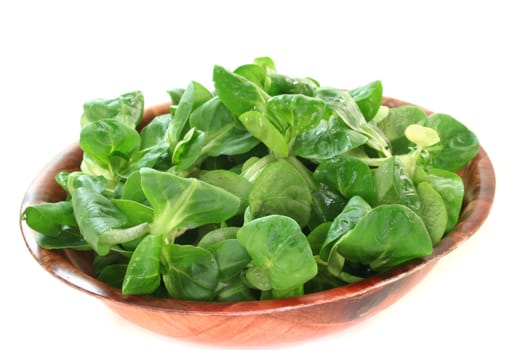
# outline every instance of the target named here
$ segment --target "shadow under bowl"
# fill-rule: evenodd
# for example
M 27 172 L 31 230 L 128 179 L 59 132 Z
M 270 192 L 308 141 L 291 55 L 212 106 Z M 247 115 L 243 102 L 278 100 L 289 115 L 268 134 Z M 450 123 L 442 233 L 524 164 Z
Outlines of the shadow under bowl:
M 459 173 L 465 184 L 464 204 L 458 225 L 435 246 L 432 255 L 408 262 L 385 273 L 369 277 L 358 283 L 298 297 L 276 300 L 241 302 L 202 302 L 156 298 L 148 296 L 123 296 L 120 290 L 96 280 L 92 273 L 92 254 L 68 249 L 60 250 L 48 250 L 39 247 L 35 240 L 35 232 L 21 219 L 20 226 L 24 240 L 31 254 L 44 269 L 63 282 L 106 303 L 110 308 L 129 321 L 155 332 L 185 340 L 215 344 L 235 344 L 239 345 L 279 343 L 305 340 L 345 328 L 375 314 L 393 303 L 404 295 L 424 277 L 442 257 L 449 253 L 476 232 L 489 214 L 495 191 L 495 176 L 492 164 L 485 150 L 481 146 L 478 155 Z M 53 178 L 58 172 L 78 170 L 82 159 L 82 153 L 77 142 L 57 155 L 38 175 L 29 188 L 22 202 L 21 213 L 28 206 L 38 203 L 60 201 L 65 198 L 65 193 Z M 169 103 L 146 108 L 141 126 L 145 125 L 156 116 L 169 112 Z M 410 104 L 393 98 L 383 98 L 383 104 L 392 107 Z

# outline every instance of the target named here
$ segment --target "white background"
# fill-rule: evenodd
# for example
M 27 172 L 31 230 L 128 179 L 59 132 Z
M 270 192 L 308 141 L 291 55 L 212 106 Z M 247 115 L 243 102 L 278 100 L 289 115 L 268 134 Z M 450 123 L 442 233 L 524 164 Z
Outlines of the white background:
M 74 349 L 203 349 L 207 347 L 160 336 L 132 325 L 110 311 L 103 303 L 64 285 L 43 270 L 25 248 L 18 226 L 19 205 L 32 179 L 53 156 L 77 139 L 83 101 L 96 97 L 109 98 L 136 89 L 144 91 L 147 106 L 168 100 L 165 90 L 185 86 L 193 79 L 213 88 L 210 74 L 215 63 L 233 69 L 259 56 L 272 56 L 279 71 L 294 76 L 312 76 L 325 85 L 352 88 L 380 78 L 383 82 L 384 94 L 417 103 L 432 110 L 451 114 L 475 131 L 492 160 L 497 174 L 497 194 L 491 215 L 476 235 L 440 262 L 427 278 L 404 298 L 375 317 L 343 332 L 285 348 L 294 349 L 383 349 L 387 348 L 422 349 L 473 348 L 523 349 L 524 275 L 523 252 L 525 231 L 522 226 L 524 110 L 524 18 L 518 1 L 306 1 L 92 1 L 5 1 L 0 4 L 0 16 L 1 210 L 3 224 L 0 242 L 0 348 L 30 348 L 44 344 L 44 348 Z

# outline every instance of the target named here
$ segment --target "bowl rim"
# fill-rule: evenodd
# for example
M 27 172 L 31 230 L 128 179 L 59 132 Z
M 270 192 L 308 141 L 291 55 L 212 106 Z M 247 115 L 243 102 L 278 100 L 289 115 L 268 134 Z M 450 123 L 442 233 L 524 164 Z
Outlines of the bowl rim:
M 119 289 L 102 283 L 83 271 L 71 258 L 72 249 L 50 250 L 39 247 L 35 239 L 36 234 L 23 219 L 22 214 L 27 206 L 41 202 L 63 200 L 56 194 L 58 185 L 54 180 L 55 174 L 60 171 L 70 171 L 78 169 L 82 153 L 77 141 L 55 156 L 36 176 L 25 193 L 20 208 L 19 226 L 26 246 L 35 260 L 49 273 L 71 287 L 110 303 L 132 304 L 137 307 L 187 314 L 224 315 L 260 314 L 282 312 L 289 310 L 336 302 L 345 299 L 363 296 L 405 277 L 416 273 L 424 268 L 433 267 L 437 261 L 460 245 L 477 231 L 489 215 L 494 198 L 496 182 L 494 168 L 485 150 L 480 145 L 478 155 L 460 172 L 470 180 L 474 177 L 478 181 L 464 204 L 458 224 L 454 230 L 450 232 L 435 246 L 431 255 L 410 261 L 387 271 L 367 278 L 359 282 L 327 290 L 284 299 L 231 302 L 211 302 L 156 298 L 151 296 L 124 296 Z M 154 117 L 169 112 L 170 102 L 145 108 L 143 119 L 139 129 L 151 121 Z M 384 96 L 382 104 L 389 107 L 415 104 Z M 425 109 L 428 114 L 433 113 Z

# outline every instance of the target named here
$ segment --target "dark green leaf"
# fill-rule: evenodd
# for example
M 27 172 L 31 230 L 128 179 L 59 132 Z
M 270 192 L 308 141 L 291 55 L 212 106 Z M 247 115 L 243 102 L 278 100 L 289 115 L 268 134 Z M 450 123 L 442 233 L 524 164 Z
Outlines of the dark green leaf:
M 112 264 L 114 265 L 109 265 L 103 268 L 101 272 L 97 276 L 97 280 L 110 285 L 116 288 L 121 288 L 124 279 L 125 273 L 126 275 L 127 264 Z
M 219 277 L 219 272 L 218 265 L 212 253 L 203 248 L 192 246 L 174 244 L 164 245 L 162 252 L 162 274 L 163 280 L 170 297 L 187 300 L 213 300 Z
M 251 291 L 242 281 L 241 277 L 236 277 L 224 282 L 220 282 L 216 291 L 216 301 L 228 302 L 247 301 L 251 301 L 255 300 L 255 299 Z
M 352 96 L 359 107 L 366 121 L 370 121 L 376 114 L 382 102 L 382 84 L 380 80 L 374 81 L 364 86 L 359 87 L 350 91 L 351 96 Z
M 211 245 L 218 242 L 228 239 L 232 239 L 236 237 L 239 227 L 222 227 L 224 228 L 219 228 L 211 231 L 202 237 L 198 244 L 199 247 L 206 248 Z
M 319 225 L 313 229 L 307 237 L 309 243 L 312 250 L 313 255 L 319 255 L 322 246 L 325 241 L 332 222 L 324 222 Z
M 235 276 L 239 276 L 241 272 L 251 260 L 251 258 L 248 254 L 245 248 L 241 245 L 237 239 L 226 239 L 207 246 L 206 249 L 212 253 L 218 265 L 219 271 L 219 281 L 227 281 Z
M 310 228 L 317 226 L 324 222 L 331 221 L 339 214 L 346 204 L 346 199 L 336 192 L 332 191 L 322 184 L 321 186 L 311 191 L 312 197 L 312 210 L 310 220 L 308 224 Z
M 373 209 L 350 231 L 337 243 L 339 253 L 352 262 L 356 262 L 370 266 L 376 271 L 382 271 L 418 257 L 423 257 L 432 253 L 432 242 L 421 218 L 414 212 L 405 206 L 396 204 L 381 205 Z
M 270 84 L 267 91 L 269 95 L 273 96 L 285 94 L 300 94 L 308 96 L 314 96 L 316 88 L 319 86 L 313 79 L 305 78 L 294 78 L 281 74 L 273 73 L 269 73 L 268 75 L 270 79 Z
M 35 239 L 39 246 L 45 249 L 65 249 L 69 248 L 82 250 L 86 250 L 92 247 L 83 239 L 82 235 L 78 232 L 78 228 L 68 228 L 63 230 L 60 234 L 55 237 L 44 235 L 37 232 Z
M 332 119 L 328 121 L 323 120 L 314 128 L 298 135 L 293 146 L 293 150 L 295 154 L 304 158 L 319 160 L 329 159 L 338 156 L 364 144 L 367 142 L 367 138 L 359 133 L 351 130 L 337 121 L 337 119 Z
M 33 205 L 26 208 L 23 214 L 23 218 L 31 229 L 48 236 L 57 237 L 62 231 L 64 225 L 71 226 L 77 226 L 73 211 L 72 205 L 70 201 L 61 201 L 63 202 L 49 203 L 42 203 Z
M 479 142 L 475 134 L 470 131 L 467 127 L 449 115 L 443 114 L 433 114 L 426 121 L 425 126 L 432 128 L 438 132 L 441 142 L 442 147 L 441 151 L 431 154 L 431 163 L 433 167 L 454 172 L 460 170 L 472 160 L 478 152 L 479 148 Z
M 369 167 L 364 162 L 357 158 L 348 157 L 333 158 L 322 162 L 313 173 L 314 179 L 324 184 L 333 190 L 337 191 L 345 197 L 350 198 L 356 195 L 363 197 L 369 203 L 374 204 L 376 201 L 376 187 L 372 173 Z
M 359 196 L 353 196 L 348 202 L 341 212 L 333 221 L 330 227 L 320 250 L 320 258 L 327 261 L 332 248 L 339 238 L 346 234 L 364 217 L 372 210 L 369 204 Z
M 153 293 L 159 288 L 161 279 L 160 274 L 160 259 L 162 247 L 162 235 L 148 235 L 141 241 L 133 253 L 127 267 L 125 276 L 123 280 L 122 291 L 123 295 L 149 294 Z

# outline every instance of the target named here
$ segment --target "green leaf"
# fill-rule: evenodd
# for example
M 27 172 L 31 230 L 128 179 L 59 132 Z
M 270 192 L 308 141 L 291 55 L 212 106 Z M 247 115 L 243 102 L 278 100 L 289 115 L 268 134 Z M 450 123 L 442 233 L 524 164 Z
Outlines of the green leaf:
M 312 199 L 312 208 L 310 220 L 308 224 L 310 228 L 317 226 L 324 222 L 331 221 L 339 214 L 346 204 L 346 199 L 336 192 L 329 189 L 325 186 L 321 185 L 311 191 Z
M 381 164 L 374 173 L 374 177 L 377 191 L 377 200 L 379 204 L 402 204 L 407 206 L 417 212 L 420 210 L 421 206 L 420 200 L 415 186 L 402 164 L 397 160 L 396 156 L 392 156 Z
M 127 220 L 127 226 L 133 226 L 138 225 L 145 222 L 151 223 L 153 219 L 153 212 L 152 208 L 133 200 L 125 199 L 112 199 L 112 203 L 126 216 Z
M 247 64 L 239 67 L 235 69 L 233 73 L 241 76 L 252 82 L 262 89 L 264 90 L 265 86 L 269 84 L 269 80 L 267 76 L 266 72 L 263 67 L 255 64 Z
M 152 147 L 158 146 L 158 145 L 166 142 L 166 134 L 169 126 L 173 117 L 171 114 L 164 114 L 154 118 L 151 122 L 142 129 L 140 133 L 141 139 L 141 149 L 146 149 Z
M 464 187 L 463 182 L 460 176 L 452 172 L 440 169 L 428 169 L 426 180 L 431 184 L 433 189 L 437 191 L 445 203 L 447 212 L 447 223 L 446 232 L 450 231 L 457 225 L 461 211 L 464 194 Z
M 71 201 L 60 201 L 62 202 L 48 203 L 42 203 L 29 206 L 25 209 L 22 216 L 29 227 L 40 233 L 48 236 L 57 237 L 62 231 L 64 225 L 71 226 L 77 226 L 73 211 L 73 207 Z
M 141 179 L 139 170 L 130 174 L 124 183 L 121 190 L 121 199 L 132 200 L 140 203 L 144 203 L 147 201 L 141 186 Z
M 288 140 L 293 140 L 297 135 L 318 125 L 321 120 L 324 116 L 326 106 L 324 102 L 318 98 L 310 97 L 298 94 L 292 95 L 282 95 L 271 97 L 267 102 L 266 107 L 268 115 L 273 124 L 278 127 L 279 131 L 287 136 Z
M 417 191 L 421 201 L 421 207 L 419 214 L 424 222 L 433 244 L 434 246 L 440 241 L 444 234 L 447 226 L 447 210 L 444 202 L 438 192 L 434 190 L 428 182 L 422 182 L 417 185 Z
M 409 152 L 409 147 L 413 144 L 405 137 L 405 131 L 408 126 L 414 124 L 423 125 L 427 117 L 424 111 L 420 108 L 416 106 L 399 106 L 401 107 L 390 108 L 387 117 L 380 121 L 377 125 L 390 141 L 394 154 L 404 154 Z
M 83 127 L 93 122 L 106 119 L 114 119 L 121 122 L 128 127 L 134 129 L 141 121 L 144 109 L 144 97 L 141 91 L 135 91 L 123 94 L 114 99 L 95 99 L 88 101 L 84 104 L 84 112 L 81 118 L 81 126 Z
M 273 72 L 269 72 L 268 77 L 270 78 L 270 82 L 269 86 L 267 90 L 269 95 L 273 96 L 287 94 L 301 94 L 307 96 L 314 96 L 316 88 L 319 86 L 313 79 L 307 78 L 294 78 L 281 74 Z
M 116 120 L 110 119 L 93 122 L 82 128 L 80 135 L 80 147 L 89 157 L 102 165 L 112 167 L 114 163 L 114 158 L 119 158 L 124 161 L 128 161 L 132 153 L 139 149 L 141 141 L 140 136 L 137 131 Z
M 316 90 L 316 96 L 322 99 L 338 116 L 350 129 L 359 133 L 367 138 L 367 145 L 386 156 L 390 156 L 389 146 L 387 141 L 380 131 L 372 124 L 367 123 L 357 104 L 351 95 L 349 91 L 345 90 L 322 87 Z
M 238 197 L 240 200 L 240 205 L 238 210 L 238 214 L 244 212 L 249 203 L 249 194 L 253 185 L 244 177 L 227 170 L 211 170 L 213 171 L 208 171 L 201 175 L 200 180 L 215 186 L 222 188 Z
M 370 121 L 375 116 L 381 105 L 382 101 L 382 85 L 381 81 L 377 80 L 370 83 L 364 86 L 359 87 L 354 89 L 350 91 L 351 96 L 352 96 L 359 107 L 366 121 Z
M 293 152 L 300 157 L 316 160 L 324 160 L 336 157 L 364 144 L 368 141 L 366 137 L 350 129 L 338 122 L 336 118 L 331 118 L 329 121 L 323 120 L 314 128 L 306 131 L 298 135 L 293 146 Z
M 436 144 L 440 141 L 439 136 L 436 131 L 431 128 L 426 127 L 416 124 L 411 124 L 406 128 L 405 133 L 405 137 L 410 141 L 422 148 L 425 148 Z
M 143 149 L 139 151 L 132 154 L 126 167 L 122 170 L 118 172 L 118 175 L 125 178 L 129 176 L 133 173 L 145 167 L 155 167 L 159 163 L 168 157 L 169 144 L 164 142 L 151 147 Z
M 373 204 L 377 201 L 376 186 L 371 170 L 364 162 L 357 158 L 347 156 L 337 158 L 333 158 L 322 162 L 316 169 L 313 174 L 314 179 L 324 184 L 334 191 L 337 191 L 345 197 L 350 198 L 354 196 L 360 196 L 369 203 Z
M 226 107 L 237 117 L 246 112 L 252 110 L 265 111 L 265 101 L 269 98 L 265 91 L 249 80 L 240 75 L 231 72 L 221 66 L 215 65 L 213 72 L 213 79 L 217 94 Z
M 313 255 L 319 255 L 322 246 L 326 239 L 329 230 L 332 223 L 331 221 L 327 222 L 323 222 L 316 227 L 308 234 L 307 238 L 309 243 L 312 250 Z
M 219 271 L 219 281 L 226 281 L 236 276 L 239 276 L 241 272 L 251 260 L 251 258 L 248 254 L 245 248 L 241 245 L 237 239 L 226 239 L 209 245 L 205 248 L 212 253 L 218 265 Z
M 337 242 L 337 251 L 350 261 L 368 265 L 375 271 L 382 271 L 401 264 L 412 259 L 426 256 L 432 253 L 432 242 L 421 218 L 414 212 L 405 206 L 397 204 L 381 205 L 373 209 L 350 231 Z
M 279 131 L 265 116 L 265 115 L 257 111 L 250 111 L 242 114 L 239 118 L 246 129 L 256 138 L 262 142 L 279 157 L 287 157 L 289 152 L 288 148 L 288 144 L 284 136 Z
M 479 142 L 475 134 L 470 131 L 467 127 L 449 115 L 443 114 L 432 114 L 426 121 L 425 126 L 432 128 L 438 132 L 442 147 L 440 151 L 431 154 L 431 161 L 432 167 L 446 170 L 454 172 L 459 170 L 468 164 L 476 155 L 479 149 Z
M 142 240 L 134 251 L 132 255 L 123 280 L 122 291 L 124 295 L 152 294 L 159 288 L 161 279 L 160 272 L 160 259 L 162 247 L 162 236 L 158 235 L 148 235 Z
M 278 215 L 273 215 L 257 219 L 246 224 L 238 230 L 237 239 L 246 249 L 251 257 L 256 268 L 262 271 L 267 271 L 272 289 L 284 290 L 301 286 L 317 274 L 317 266 L 306 238 L 295 221 L 289 217 Z
M 70 248 L 80 250 L 86 250 L 91 249 L 91 245 L 87 243 L 78 230 L 78 228 L 66 228 L 68 229 L 63 229 L 61 233 L 55 237 L 47 235 L 42 234 L 37 232 L 35 239 L 39 246 L 45 249 L 65 249 Z
M 215 292 L 219 279 L 219 270 L 218 265 L 212 253 L 203 248 L 188 245 L 168 244 L 163 247 L 162 252 L 162 277 L 167 290 L 170 297 L 178 299 L 191 300 L 213 300 Z
M 172 105 L 177 105 L 179 104 L 183 94 L 184 94 L 185 90 L 186 89 L 180 88 L 176 88 L 172 89 L 167 91 L 167 92 L 170 97 L 170 99 L 172 103 Z
M 221 155 L 235 155 L 245 153 L 249 151 L 260 142 L 249 133 L 224 105 L 218 97 L 214 97 L 202 105 L 191 114 L 189 122 L 190 126 L 198 129 L 204 132 L 204 144 L 202 153 L 214 157 Z
M 219 223 L 231 217 L 237 212 L 240 202 L 236 196 L 222 189 L 193 178 L 182 178 L 172 174 L 145 168 L 140 170 L 142 188 L 146 197 L 154 210 L 154 218 L 151 227 L 151 233 L 169 235 L 178 229 L 195 227 L 210 223 Z
M 195 165 L 200 158 L 202 150 L 204 144 L 205 134 L 201 131 L 194 128 L 190 128 L 184 136 L 176 145 L 173 151 L 172 156 L 172 163 L 174 164 L 177 171 L 180 171 L 188 169 Z
M 256 300 L 252 294 L 250 289 L 243 283 L 242 279 L 238 276 L 231 279 L 227 281 L 220 282 L 216 290 L 216 301 L 228 302 L 247 301 L 251 301 Z
M 269 57 L 266 57 L 262 56 L 264 57 L 259 57 L 255 58 L 253 62 L 254 64 L 259 66 L 265 70 L 265 72 L 270 73 L 275 72 L 276 70 L 275 64 L 273 60 Z
M 211 231 L 204 235 L 198 244 L 199 247 L 206 248 L 213 244 L 224 240 L 237 238 L 236 237 L 239 227 L 223 227 Z
M 327 233 L 326 238 L 321 247 L 320 254 L 321 259 L 327 261 L 332 248 L 339 238 L 346 234 L 365 216 L 372 210 L 369 204 L 359 196 L 353 196 L 348 202 L 341 212 L 333 221 Z
M 125 273 L 126 275 L 127 264 L 115 264 L 109 265 L 104 267 L 100 273 L 96 276 L 97 280 L 110 285 L 116 288 L 122 288 L 122 282 L 123 284 Z
M 130 227 L 126 227 L 127 223 L 127 218 L 112 202 L 112 201 L 101 194 L 90 189 L 81 187 L 72 192 L 72 201 L 75 217 L 81 233 L 83 237 L 99 255 L 106 255 L 113 245 L 130 241 L 143 235 L 148 230 L 148 224 L 143 224 Z
M 258 176 L 253 184 L 249 197 L 249 203 L 252 217 L 256 218 L 272 214 L 276 214 L 289 216 L 297 222 L 301 228 L 309 222 L 311 210 L 312 197 L 307 183 L 294 167 L 284 160 L 279 160 L 266 166 Z
M 185 90 L 182 96 L 167 130 L 167 139 L 173 149 L 182 137 L 188 130 L 188 122 L 191 112 L 207 101 L 212 98 L 212 94 L 202 85 L 198 82 L 192 81 Z

